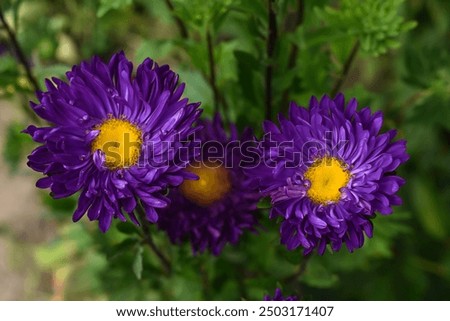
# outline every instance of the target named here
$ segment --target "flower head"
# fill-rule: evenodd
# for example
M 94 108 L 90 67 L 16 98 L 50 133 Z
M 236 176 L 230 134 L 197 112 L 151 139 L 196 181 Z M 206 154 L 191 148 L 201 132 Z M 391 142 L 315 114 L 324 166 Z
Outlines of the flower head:
M 146 59 L 137 69 L 136 74 L 132 74 L 132 64 L 122 52 L 113 56 L 107 64 L 96 57 L 75 67 L 66 74 L 68 83 L 56 78 L 46 81 L 47 92 L 37 92 L 38 103 L 30 103 L 35 113 L 51 125 L 44 127 L 29 126 L 25 131 L 37 142 L 42 144 L 31 153 L 28 164 L 31 168 L 46 175 L 35 184 L 40 188 L 50 188 L 53 198 L 63 198 L 81 191 L 73 218 L 77 222 L 86 212 L 89 220 L 98 220 L 100 229 L 107 231 L 113 218 L 125 221 L 124 211 L 134 223 L 139 224 L 134 213 L 138 201 L 145 208 L 147 220 L 154 222 L 158 219 L 155 208 L 165 207 L 169 202 L 162 194 L 166 187 L 181 184 L 186 175 L 183 170 L 185 163 L 179 155 L 184 140 L 194 132 L 192 125 L 200 115 L 199 103 L 189 104 L 187 99 L 181 99 L 185 84 L 178 85 L 178 77 L 167 65 L 159 66 L 150 59 Z
M 357 102 L 354 98 L 345 105 L 344 96 L 340 94 L 334 99 L 325 96 L 319 101 L 312 96 L 309 108 L 299 107 L 293 102 L 290 107 L 289 120 L 279 116 L 280 128 L 270 122 L 264 123 L 265 137 L 260 143 L 259 149 L 264 163 L 252 170 L 250 174 L 258 176 L 264 193 L 270 196 L 272 201 L 271 218 L 281 217 L 281 242 L 290 250 L 300 247 L 304 248 L 305 255 L 317 248 L 320 255 L 324 253 L 326 246 L 330 243 L 332 251 L 338 251 L 344 242 L 350 252 L 364 244 L 364 234 L 372 238 L 373 227 L 371 220 L 377 212 L 386 215 L 392 213 L 392 205 L 401 205 L 401 199 L 396 194 L 404 180 L 393 172 L 409 158 L 406 152 L 406 142 L 402 140 L 392 141 L 397 134 L 394 129 L 380 135 L 383 118 L 381 111 L 372 114 L 368 106 L 357 112 Z
M 298 300 L 296 296 L 288 296 L 284 297 L 281 290 L 282 289 L 276 288 L 275 292 L 273 297 L 269 296 L 270 295 L 265 295 L 263 299 L 265 301 L 296 301 Z
M 180 243 L 185 240 L 190 240 L 194 254 L 209 249 L 215 256 L 220 253 L 226 243 L 236 244 L 245 230 L 255 231 L 257 220 L 252 212 L 257 208 L 257 204 L 260 197 L 254 179 L 248 178 L 243 175 L 242 162 L 245 157 L 246 146 L 253 145 L 251 131 L 246 130 L 240 138 L 234 125 L 230 126 L 230 136 L 225 133 L 219 113 L 212 121 L 199 121 L 198 124 L 203 127 L 196 135 L 196 139 L 201 147 L 200 159 L 191 161 L 187 170 L 199 179 L 195 180 L 187 180 L 178 188 L 171 190 L 168 196 L 171 201 L 170 207 L 160 210 L 159 228 L 165 230 L 173 243 Z

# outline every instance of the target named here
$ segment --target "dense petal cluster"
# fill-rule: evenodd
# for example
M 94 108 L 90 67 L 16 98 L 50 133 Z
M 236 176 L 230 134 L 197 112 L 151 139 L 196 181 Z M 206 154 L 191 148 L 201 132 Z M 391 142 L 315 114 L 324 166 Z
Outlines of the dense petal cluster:
M 344 242 L 350 252 L 364 244 L 364 234 L 371 238 L 373 230 L 371 219 L 378 212 L 384 215 L 392 214 L 392 206 L 401 204 L 401 199 L 396 194 L 404 180 L 395 174 L 395 170 L 409 158 L 406 152 L 406 142 L 402 140 L 393 141 L 397 131 L 393 130 L 380 134 L 384 115 L 379 111 L 372 114 L 368 106 L 358 111 L 356 99 L 350 100 L 346 106 L 343 94 L 333 99 L 325 96 L 319 101 L 313 96 L 308 109 L 291 103 L 288 119 L 279 117 L 280 127 L 268 121 L 264 124 L 265 137 L 260 143 L 259 150 L 263 161 L 257 168 L 250 171 L 251 175 L 259 177 L 261 188 L 272 200 L 271 218 L 282 217 L 280 230 L 282 243 L 290 250 L 303 246 L 305 255 L 317 248 L 319 254 L 323 254 L 328 243 L 333 251 L 338 251 Z
M 264 296 L 263 300 L 266 301 L 296 301 L 299 299 L 295 296 L 288 296 L 284 297 L 281 290 L 282 289 L 276 288 L 275 292 L 273 296 L 267 295 Z
M 168 196 L 171 201 L 170 206 L 160 210 L 160 217 L 158 224 L 161 229 L 165 230 L 173 243 L 179 243 L 189 239 L 194 253 L 198 253 L 208 249 L 215 255 L 218 255 L 226 243 L 236 244 L 245 230 L 255 231 L 257 220 L 253 212 L 257 208 L 257 204 L 260 197 L 255 180 L 247 177 L 243 174 L 242 162 L 246 153 L 246 144 L 253 146 L 253 138 L 250 130 L 245 130 L 240 137 L 234 125 L 230 125 L 230 136 L 225 132 L 220 115 L 218 113 L 212 121 L 201 120 L 197 124 L 203 128 L 197 132 L 195 140 L 201 147 L 200 163 L 204 164 L 191 172 L 199 176 L 199 181 L 186 181 L 180 188 L 172 189 Z M 217 161 L 223 165 L 216 168 Z M 185 188 L 184 184 L 188 184 L 189 188 Z M 236 148 L 238 144 L 243 148 Z
M 181 98 L 185 84 L 178 85 L 178 77 L 167 65 L 159 66 L 150 59 L 146 59 L 133 75 L 133 64 L 121 52 L 113 56 L 107 64 L 97 57 L 73 67 L 66 75 L 68 82 L 55 78 L 46 81 L 47 92 L 37 92 L 39 103 L 30 103 L 35 113 L 51 125 L 44 127 L 29 126 L 25 131 L 37 142 L 43 144 L 30 153 L 28 165 L 33 169 L 46 175 L 37 182 L 38 188 L 50 188 L 53 198 L 63 198 L 81 191 L 73 220 L 78 221 L 86 212 L 89 220 L 98 220 L 100 229 L 105 232 L 110 227 L 113 217 L 125 221 L 124 212 L 128 213 L 131 220 L 139 225 L 134 213 L 138 201 L 145 208 L 147 220 L 154 222 L 158 219 L 155 208 L 165 207 L 169 202 L 162 194 L 167 187 L 181 184 L 186 175 L 184 169 L 187 157 L 178 157 L 184 140 L 193 133 L 192 124 L 200 117 L 199 103 L 188 103 L 187 98 Z

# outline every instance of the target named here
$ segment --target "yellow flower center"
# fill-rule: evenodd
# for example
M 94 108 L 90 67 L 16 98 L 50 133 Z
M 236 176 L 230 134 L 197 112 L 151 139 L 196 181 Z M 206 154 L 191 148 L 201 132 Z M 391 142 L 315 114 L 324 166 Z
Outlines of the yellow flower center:
M 100 131 L 99 135 L 94 140 L 91 145 L 92 153 L 100 149 L 105 155 L 105 162 L 107 167 L 113 170 L 132 166 L 138 162 L 140 154 L 142 142 L 142 132 L 138 127 L 125 119 L 110 118 L 94 128 Z
M 350 178 L 350 172 L 344 168 L 342 162 L 333 157 L 324 157 L 317 160 L 307 170 L 304 175 L 306 179 L 310 181 L 311 185 L 307 193 L 307 195 L 313 202 L 325 205 L 330 203 L 338 202 L 341 197 L 340 189 L 345 186 L 346 186 Z
M 186 168 L 190 172 L 195 174 L 200 178 L 197 180 L 185 180 L 180 187 L 181 192 L 185 197 L 199 206 L 206 207 L 223 198 L 231 189 L 231 182 L 227 169 L 216 163 L 206 162 L 208 163 L 195 163 Z

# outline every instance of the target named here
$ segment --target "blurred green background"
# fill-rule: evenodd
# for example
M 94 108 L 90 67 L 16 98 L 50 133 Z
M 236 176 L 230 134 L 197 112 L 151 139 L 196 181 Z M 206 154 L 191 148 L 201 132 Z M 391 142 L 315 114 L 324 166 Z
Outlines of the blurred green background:
M 304 300 L 450 300 L 450 294 L 450 40 L 450 0 L 348 0 L 336 1 L 268 0 L 191 0 L 59 0 L 0 0 L 3 22 L 0 27 L 0 145 L 3 155 L 0 165 L 0 298 L 6 300 L 74 300 L 114 299 L 119 300 L 163 299 L 170 300 L 259 300 L 278 286 L 287 294 L 295 294 Z M 400 193 L 405 203 L 390 216 L 374 218 L 374 237 L 353 254 L 342 251 L 304 259 L 299 251 L 289 252 L 279 245 L 278 224 L 267 219 L 267 209 L 261 208 L 257 214 L 265 228 L 255 235 L 246 233 L 237 247 L 227 246 L 219 258 L 206 254 L 193 258 L 189 246 L 171 246 L 165 235 L 154 229 L 156 243 L 172 260 L 175 270 L 171 277 L 163 276 L 159 262 L 147 248 L 142 248 L 133 229 L 128 224 L 117 224 L 106 234 L 101 234 L 93 222 L 70 223 L 76 198 L 56 201 L 33 186 L 38 175 L 26 167 L 26 155 L 35 147 L 28 137 L 19 133 L 27 124 L 39 122 L 27 106 L 36 87 L 42 88 L 45 77 L 60 77 L 75 64 L 95 54 L 107 59 L 117 50 L 123 50 L 137 65 L 147 56 L 161 64 L 169 63 L 187 85 L 186 97 L 201 102 L 207 118 L 217 109 L 241 128 L 251 125 L 258 134 L 265 115 L 268 89 L 273 113 L 286 112 L 290 99 L 304 106 L 311 96 L 344 92 L 347 98 L 357 97 L 361 104 L 385 112 L 385 129 L 398 128 L 400 138 L 407 138 L 411 160 L 398 171 L 408 181 Z M 275 24 L 269 22 L 269 2 L 272 6 Z M 11 35 L 15 37 L 24 59 L 16 51 Z M 266 86 L 268 70 L 272 79 L 271 87 Z M 269 30 L 276 30 L 275 37 L 268 41 Z M 31 75 L 27 75 L 24 64 L 28 64 Z

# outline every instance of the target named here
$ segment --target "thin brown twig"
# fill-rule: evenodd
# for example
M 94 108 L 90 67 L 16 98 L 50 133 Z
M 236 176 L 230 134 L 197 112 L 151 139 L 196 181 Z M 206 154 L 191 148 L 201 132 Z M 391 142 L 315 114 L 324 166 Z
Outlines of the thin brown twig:
M 345 62 L 343 68 L 342 72 L 339 77 L 336 81 L 331 92 L 331 96 L 333 97 L 339 92 L 347 77 L 353 62 L 358 52 L 360 44 L 359 41 L 356 41 L 350 52 L 350 53 Z
M 19 62 L 24 68 L 26 76 L 33 88 L 35 92 L 39 91 L 40 89 L 39 85 L 37 81 L 32 72 L 30 64 L 29 64 L 25 55 L 20 45 L 14 32 L 7 22 L 4 16 L 2 9 L 0 7 L 0 18 L 1 26 L 6 32 L 13 48 L 15 55 Z M 30 119 L 36 123 L 41 123 L 41 119 L 25 104 L 21 104 L 25 113 L 30 117 Z
M 274 9 L 274 0 L 268 0 L 268 33 L 266 43 L 266 49 L 267 61 L 265 73 L 265 119 L 272 120 L 273 98 L 272 86 L 273 70 L 273 56 L 277 39 L 277 28 L 276 15 Z
M 303 24 L 304 20 L 305 10 L 305 5 L 304 0 L 297 0 L 297 8 L 295 16 L 294 27 L 294 31 Z M 288 61 L 287 70 L 292 70 L 296 66 L 297 58 L 299 51 L 299 47 L 297 43 L 293 43 L 290 51 Z M 289 89 L 288 87 L 284 92 L 282 98 L 282 102 L 281 107 L 284 112 L 288 109 Z
M 183 39 L 187 39 L 188 37 L 188 31 L 183 21 L 176 15 L 175 14 L 175 9 L 171 0 L 165 0 L 167 6 L 171 12 L 173 17 L 174 18 L 179 30 L 180 34 Z
M 206 36 L 208 51 L 209 75 L 205 73 L 202 73 L 205 78 L 209 82 L 212 89 L 213 90 L 214 108 L 216 112 L 219 110 L 219 104 L 222 105 L 225 113 L 224 118 L 228 123 L 228 114 L 226 113 L 228 104 L 224 97 L 220 93 L 217 87 L 216 80 L 216 76 L 214 54 L 214 48 L 212 42 L 212 37 L 209 31 L 208 31 Z M 188 30 L 186 26 L 182 20 L 175 14 L 175 8 L 171 0 L 165 0 L 167 6 L 171 12 L 176 23 L 178 27 L 180 34 L 183 39 L 187 39 L 189 36 Z
M 18 60 L 23 66 L 25 70 L 28 79 L 33 87 L 35 91 L 39 91 L 40 87 L 36 79 L 32 73 L 31 68 L 23 51 L 18 41 L 14 31 L 11 28 L 7 22 L 4 16 L 2 9 L 0 7 L 0 20 L 6 32 L 14 50 Z
M 214 49 L 212 41 L 212 37 L 210 32 L 209 29 L 206 33 L 207 49 L 208 53 L 209 73 L 209 78 L 208 76 L 209 83 L 213 92 L 213 103 L 214 109 L 216 113 L 219 112 L 219 94 L 216 82 L 215 60 L 214 59 Z
M 306 271 L 309 260 L 311 257 L 311 255 L 306 255 L 308 256 L 304 256 L 297 270 L 292 274 L 284 279 L 284 283 L 290 283 L 298 281 L 298 280 Z
M 172 268 L 170 260 L 163 254 L 154 242 L 151 233 L 150 228 L 150 224 L 147 220 L 145 216 L 145 212 L 141 205 L 137 205 L 137 210 L 140 220 L 142 228 L 143 234 L 143 238 L 142 242 L 148 245 L 154 253 L 158 258 L 161 264 L 166 275 L 170 276 L 172 272 Z

